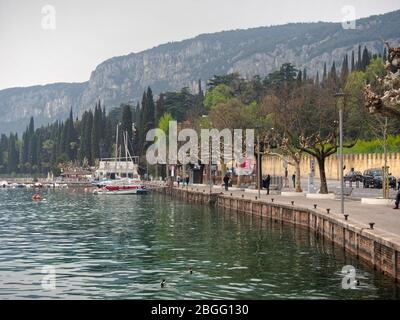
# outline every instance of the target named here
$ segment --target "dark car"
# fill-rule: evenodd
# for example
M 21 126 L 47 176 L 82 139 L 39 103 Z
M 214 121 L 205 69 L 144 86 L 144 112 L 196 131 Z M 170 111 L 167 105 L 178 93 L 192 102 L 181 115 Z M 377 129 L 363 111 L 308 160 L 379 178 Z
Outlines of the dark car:
M 344 177 L 344 181 L 347 182 L 358 182 L 356 181 L 362 182 L 363 180 L 363 174 L 361 172 L 357 171 L 349 171 Z
M 363 184 L 364 188 L 370 188 L 368 187 L 377 188 L 382 188 L 383 184 L 383 170 L 378 168 L 374 168 L 376 169 L 369 169 L 364 171 L 363 178 Z M 389 175 L 389 187 L 395 189 L 396 187 L 396 180 L 393 176 Z

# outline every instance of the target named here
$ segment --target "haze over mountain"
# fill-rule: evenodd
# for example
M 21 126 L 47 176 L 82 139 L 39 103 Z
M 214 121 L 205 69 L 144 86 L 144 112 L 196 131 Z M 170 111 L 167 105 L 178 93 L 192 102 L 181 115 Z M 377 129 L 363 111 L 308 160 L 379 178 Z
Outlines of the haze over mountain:
M 26 127 L 30 117 L 34 116 L 37 125 L 45 124 L 58 119 L 65 119 L 72 107 L 76 116 L 80 115 L 83 111 L 94 107 L 95 102 L 100 99 L 108 109 L 118 106 L 124 102 L 136 103 L 140 99 L 145 88 L 150 86 L 155 94 L 169 90 L 178 90 L 186 86 L 195 90 L 199 78 L 204 83 L 214 75 L 238 72 L 245 77 L 251 77 L 257 74 L 263 76 L 277 69 L 282 63 L 290 62 L 300 69 L 306 68 L 308 76 L 313 76 L 318 72 L 322 73 L 324 63 L 330 66 L 334 60 L 339 67 L 346 53 L 350 55 L 352 50 L 357 52 L 359 44 L 368 48 L 373 53 L 383 53 L 382 38 L 396 45 L 400 43 L 400 10 L 386 14 L 359 19 L 355 30 L 343 29 L 341 24 L 324 22 L 312 23 L 294 23 L 278 26 L 229 31 L 201 35 L 184 41 L 164 44 L 154 48 L 137 53 L 112 58 L 103 62 L 92 72 L 88 81 L 81 83 L 60 83 L 22 88 L 11 88 L 0 91 L 0 132 L 21 131 Z

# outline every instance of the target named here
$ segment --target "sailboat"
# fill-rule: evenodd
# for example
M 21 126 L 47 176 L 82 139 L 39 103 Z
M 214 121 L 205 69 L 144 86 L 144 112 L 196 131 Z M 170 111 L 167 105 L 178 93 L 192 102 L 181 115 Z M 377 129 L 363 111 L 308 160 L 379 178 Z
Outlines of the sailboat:
M 138 173 L 139 157 L 131 155 L 128 148 L 128 133 L 124 131 L 123 135 L 125 151 L 125 157 L 121 157 L 121 149 L 118 145 L 118 131 L 119 125 L 117 125 L 116 144 L 116 151 L 115 158 L 99 159 L 99 166 L 95 173 L 96 180 L 92 183 L 98 187 L 92 193 L 99 195 L 121 195 L 142 194 L 147 193 L 147 189 L 143 184 Z

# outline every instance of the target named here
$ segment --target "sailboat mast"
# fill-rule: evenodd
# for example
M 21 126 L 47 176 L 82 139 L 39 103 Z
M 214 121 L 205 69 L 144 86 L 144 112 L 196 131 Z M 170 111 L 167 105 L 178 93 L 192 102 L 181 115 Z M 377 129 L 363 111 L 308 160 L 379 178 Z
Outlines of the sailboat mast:
M 115 152 L 115 157 L 117 161 L 118 155 L 118 143 L 119 127 L 119 123 L 117 123 L 116 137 Z M 117 164 L 115 161 L 115 166 L 116 168 Z

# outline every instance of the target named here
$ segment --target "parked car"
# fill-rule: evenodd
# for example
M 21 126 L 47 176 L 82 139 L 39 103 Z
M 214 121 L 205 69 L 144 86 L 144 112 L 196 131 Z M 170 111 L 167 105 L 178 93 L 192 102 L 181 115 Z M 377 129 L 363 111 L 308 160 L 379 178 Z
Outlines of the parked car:
M 368 187 L 377 188 L 382 188 L 383 184 L 383 170 L 378 168 L 373 168 L 375 169 L 369 169 L 364 171 L 363 178 L 363 184 L 364 188 L 370 188 Z M 395 189 L 396 189 L 396 178 L 392 176 L 389 173 L 389 187 Z
M 362 182 L 363 180 L 363 174 L 359 171 L 349 171 L 344 177 L 344 181 L 347 182 L 358 182 L 356 181 Z

